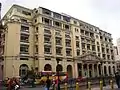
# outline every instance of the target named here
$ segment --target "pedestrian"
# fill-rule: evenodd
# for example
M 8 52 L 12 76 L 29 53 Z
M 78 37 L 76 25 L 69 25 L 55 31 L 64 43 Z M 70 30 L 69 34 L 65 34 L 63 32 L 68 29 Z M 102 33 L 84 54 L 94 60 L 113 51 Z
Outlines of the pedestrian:
M 120 76 L 118 70 L 115 74 L 116 83 L 118 87 L 119 89 L 120 87 Z
M 51 84 L 51 79 L 50 81 L 49 76 L 47 76 L 46 85 L 47 90 L 51 90 L 49 89 Z
M 12 78 L 7 81 L 8 85 L 7 90 L 14 90 L 15 88 L 15 84 L 16 86 L 14 79 Z

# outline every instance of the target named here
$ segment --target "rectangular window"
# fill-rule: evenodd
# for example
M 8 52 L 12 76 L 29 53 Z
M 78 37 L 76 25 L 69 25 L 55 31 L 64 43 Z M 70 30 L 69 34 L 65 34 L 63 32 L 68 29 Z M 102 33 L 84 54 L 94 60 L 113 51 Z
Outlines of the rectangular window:
M 22 11 L 22 14 L 31 16 L 31 13 L 26 11 Z
M 20 60 L 30 60 L 26 57 L 21 57 Z
M 71 49 L 66 49 L 66 56 L 71 56 Z
M 59 19 L 61 19 L 61 15 L 57 13 L 53 13 L 53 17 Z
M 42 13 L 48 15 L 52 16 L 51 15 L 51 11 L 47 9 L 43 8 L 42 9 Z
M 76 47 L 79 48 L 80 47 L 79 42 L 80 41 L 76 41 Z
M 25 34 L 21 34 L 21 38 L 20 41 L 23 42 L 28 43 L 29 41 L 29 35 Z
M 21 26 L 21 31 L 25 32 L 29 32 L 29 27 L 25 26 Z
M 58 55 L 62 55 L 62 48 L 60 47 L 56 47 L 56 54 Z
M 51 54 L 51 47 L 47 46 L 44 46 L 44 50 L 45 54 Z
M 28 54 L 29 50 L 29 45 L 27 45 L 21 44 L 20 47 L 20 53 L 23 54 Z

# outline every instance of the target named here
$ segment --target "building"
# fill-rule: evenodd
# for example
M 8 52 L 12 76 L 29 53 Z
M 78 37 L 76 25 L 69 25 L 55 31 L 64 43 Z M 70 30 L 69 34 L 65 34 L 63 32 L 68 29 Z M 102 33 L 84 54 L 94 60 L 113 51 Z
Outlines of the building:
M 119 39 L 118 37 L 117 42 L 118 53 L 120 56 L 120 37 Z
M 114 52 L 115 60 L 117 68 L 118 69 L 120 69 L 120 39 L 117 39 L 117 46 L 114 46 Z
M 37 70 L 40 71 L 51 71 L 55 72 L 58 67 L 59 71 L 69 72 L 68 73 L 69 77 L 76 77 L 80 76 L 87 77 L 98 77 L 101 75 L 109 75 L 114 74 L 116 67 L 114 59 L 113 45 L 112 40 L 111 34 L 99 29 L 98 27 L 92 25 L 65 14 L 60 14 L 47 9 L 41 7 L 33 9 L 29 9 L 18 5 L 13 5 L 5 15 L 2 20 L 4 24 L 5 30 L 4 28 L 4 32 L 2 35 L 3 39 L 3 43 L 0 44 L 3 48 L 1 52 L 2 56 L 1 58 L 3 63 L 3 76 L 6 77 L 18 76 L 22 76 L 26 74 L 28 69 L 32 67 Z M 59 64 L 56 62 L 59 61 Z

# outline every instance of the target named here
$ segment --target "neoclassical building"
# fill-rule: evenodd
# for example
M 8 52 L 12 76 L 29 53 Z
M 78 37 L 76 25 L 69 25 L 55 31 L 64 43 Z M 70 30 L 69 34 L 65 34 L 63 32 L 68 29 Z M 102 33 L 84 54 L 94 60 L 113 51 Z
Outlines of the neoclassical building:
M 4 16 L 2 19 L 2 23 L 5 29 L 1 29 L 0 59 L 1 65 L 1 75 L 5 77 L 21 76 L 26 74 L 28 69 L 32 67 L 40 72 L 41 71 L 51 71 L 55 72 L 57 67 L 59 70 L 64 72 L 68 72 L 69 77 L 73 77 L 77 78 L 78 76 L 87 77 L 96 77 L 102 75 L 107 75 L 114 74 L 114 73 L 116 69 L 116 65 L 114 60 L 114 56 L 112 38 L 110 33 L 104 31 L 97 27 L 85 22 L 68 15 L 64 14 L 61 14 L 42 7 L 39 7 L 34 9 L 30 9 L 17 5 L 13 5 Z M 59 61 L 59 64 L 56 62 Z

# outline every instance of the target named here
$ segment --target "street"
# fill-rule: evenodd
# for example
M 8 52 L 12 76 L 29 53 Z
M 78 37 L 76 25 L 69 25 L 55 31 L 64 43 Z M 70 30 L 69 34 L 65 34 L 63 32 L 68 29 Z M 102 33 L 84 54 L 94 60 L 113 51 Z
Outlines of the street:
M 19 90 L 45 90 L 45 87 L 36 87 L 34 88 L 22 88 Z M 106 85 L 108 86 L 103 87 L 103 90 L 111 90 L 110 85 Z M 99 86 L 95 86 L 97 87 L 93 87 L 92 90 L 100 90 Z M 120 90 L 120 89 L 117 89 L 117 87 L 118 86 L 114 85 L 114 90 L 119 90 Z M 82 87 L 81 90 L 89 90 L 84 87 Z M 67 90 L 75 90 L 75 88 L 70 88 Z M 63 90 L 63 89 L 62 88 L 62 90 Z

